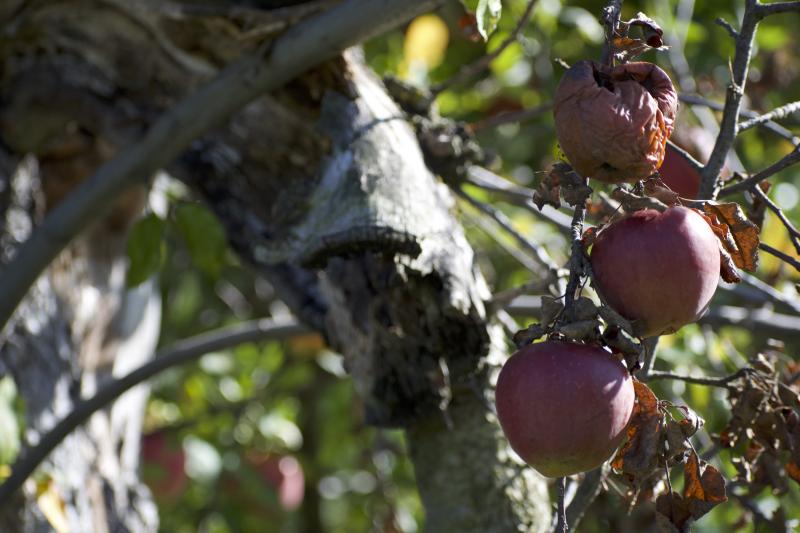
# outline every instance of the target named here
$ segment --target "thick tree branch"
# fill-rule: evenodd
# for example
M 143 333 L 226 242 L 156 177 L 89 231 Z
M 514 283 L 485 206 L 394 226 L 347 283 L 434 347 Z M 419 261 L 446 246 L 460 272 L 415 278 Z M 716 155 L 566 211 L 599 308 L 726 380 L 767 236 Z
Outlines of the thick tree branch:
M 741 101 L 743 97 L 754 37 L 759 19 L 756 12 L 757 0 L 746 0 L 746 6 L 740 30 L 736 39 L 736 48 L 731 71 L 731 81 L 728 87 L 725 105 L 719 133 L 714 147 L 707 163 L 703 171 L 698 198 L 703 199 L 710 199 L 714 197 L 720 171 L 735 140 L 739 118 Z
M 241 343 L 283 339 L 309 331 L 307 327 L 293 320 L 287 320 L 281 322 L 265 319 L 240 324 L 201 334 L 179 342 L 172 346 L 157 353 L 154 359 L 124 376 L 107 384 L 93 396 L 77 403 L 69 414 L 47 433 L 42 438 L 38 444 L 26 452 L 12 467 L 12 473 L 0 487 L 0 506 L 4 505 L 48 455 L 76 428 L 87 421 L 91 415 L 107 406 L 133 387 L 174 366 L 195 360 L 207 353 L 233 347 Z
M 103 165 L 66 200 L 54 209 L 26 242 L 20 246 L 14 260 L 4 269 L 0 289 L 0 325 L 4 326 L 30 287 L 49 264 L 71 241 L 77 234 L 113 206 L 112 200 L 134 183 L 144 181 L 157 170 L 172 161 L 197 137 L 222 121 L 259 95 L 279 87 L 315 65 L 338 54 L 346 48 L 363 41 L 438 5 L 438 0 L 349 0 L 343 4 L 298 24 L 275 40 L 264 54 L 246 57 L 227 68 L 215 79 L 180 102 L 153 125 L 141 141 L 124 150 L 114 159 Z

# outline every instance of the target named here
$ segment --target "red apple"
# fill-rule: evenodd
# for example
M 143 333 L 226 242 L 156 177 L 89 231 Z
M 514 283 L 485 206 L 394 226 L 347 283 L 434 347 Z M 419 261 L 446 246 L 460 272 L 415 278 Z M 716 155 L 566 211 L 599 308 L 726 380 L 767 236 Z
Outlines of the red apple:
M 707 222 L 697 213 L 685 207 L 671 207 L 662 213 L 651 209 L 638 211 L 605 227 L 598 235 L 591 251 L 591 260 L 595 287 L 606 302 L 625 318 L 632 320 L 641 337 L 672 333 L 684 325 L 695 321 L 706 309 L 716 289 L 720 275 L 720 259 L 717 239 Z
M 667 146 L 663 163 L 659 170 L 660 177 L 668 187 L 677 193 L 683 198 L 692 199 L 696 199 L 700 186 L 701 176 L 673 147 L 668 144 Z
M 157 498 L 165 500 L 173 500 L 178 498 L 184 491 L 188 485 L 188 479 L 185 469 L 185 463 L 186 457 L 180 442 L 171 440 L 165 432 L 161 431 L 142 436 L 141 453 L 142 471 L 143 479 Z
M 561 477 L 596 468 L 609 458 L 625 436 L 625 429 L 631 417 L 635 396 L 632 381 L 625 367 L 600 347 L 557 341 L 547 341 L 528 346 L 515 353 L 505 364 L 499 376 L 496 391 L 496 404 L 499 421 L 513 449 L 530 465 L 542 474 L 549 477 Z

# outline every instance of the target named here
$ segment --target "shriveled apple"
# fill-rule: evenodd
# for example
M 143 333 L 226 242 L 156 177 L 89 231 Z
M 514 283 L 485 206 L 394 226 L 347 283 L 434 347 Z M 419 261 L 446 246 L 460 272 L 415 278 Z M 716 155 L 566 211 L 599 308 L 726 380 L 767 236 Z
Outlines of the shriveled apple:
M 662 164 L 666 143 L 672 132 L 677 109 L 677 95 L 669 76 L 654 64 L 643 62 L 629 63 L 612 68 L 589 61 L 580 61 L 567 70 L 557 88 L 554 100 L 554 117 L 559 144 L 574 169 L 583 176 L 609 183 L 632 182 L 646 178 L 655 172 Z
M 716 289 L 720 275 L 720 260 L 718 240 L 707 222 L 693 210 L 681 206 L 668 208 L 664 213 L 650 209 L 638 211 L 609 225 L 600 231 L 591 251 L 591 264 L 594 275 L 594 284 L 603 299 L 621 315 L 632 321 L 641 337 L 672 333 L 684 325 L 696 321 L 706 309 Z
M 560 477 L 594 469 L 608 459 L 623 439 L 633 408 L 635 396 L 631 378 L 624 366 L 600 347 L 560 341 L 547 341 L 528 346 L 515 353 L 505 364 L 499 376 L 496 391 L 496 404 L 499 421 L 512 448 L 531 466 L 545 476 Z

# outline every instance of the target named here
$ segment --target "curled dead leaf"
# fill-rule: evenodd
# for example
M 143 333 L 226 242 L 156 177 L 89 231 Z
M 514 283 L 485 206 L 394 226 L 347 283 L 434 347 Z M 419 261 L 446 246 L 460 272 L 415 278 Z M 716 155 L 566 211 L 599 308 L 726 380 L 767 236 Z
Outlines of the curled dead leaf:
M 650 476 L 658 467 L 658 460 L 661 453 L 660 444 L 664 427 L 663 416 L 659 409 L 658 400 L 652 391 L 645 384 L 638 381 L 633 382 L 636 397 L 636 401 L 630 422 L 627 429 L 627 440 L 614 457 L 611 464 L 612 468 L 623 473 L 633 485 Z
M 748 219 L 739 205 L 735 203 L 721 203 L 709 201 L 704 203 L 703 209 L 715 232 L 736 266 L 753 273 L 757 268 L 758 264 L 759 237 L 760 229 Z
M 687 503 L 687 507 L 694 519 L 698 519 L 707 513 L 717 505 L 727 500 L 725 479 L 716 468 L 700 460 L 696 453 L 692 451 L 689 456 L 684 466 L 684 473 L 685 481 L 683 493 L 683 498 Z

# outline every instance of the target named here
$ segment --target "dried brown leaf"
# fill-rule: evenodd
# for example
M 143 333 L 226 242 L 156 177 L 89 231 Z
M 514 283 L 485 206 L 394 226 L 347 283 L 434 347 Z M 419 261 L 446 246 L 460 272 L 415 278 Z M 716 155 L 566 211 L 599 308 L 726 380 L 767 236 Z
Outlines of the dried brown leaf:
M 683 497 L 693 518 L 698 519 L 707 513 L 715 506 L 727 500 L 725 479 L 716 468 L 701 461 L 695 452 L 691 452 L 684 466 L 685 485 L 683 492 Z
M 662 494 L 656 499 L 657 523 L 660 531 L 668 531 L 687 532 L 691 523 L 692 515 L 688 508 L 688 503 L 678 494 L 674 492 L 670 494 Z
M 611 466 L 625 475 L 634 484 L 650 475 L 658 468 L 659 446 L 663 430 L 663 417 L 658 407 L 658 400 L 652 391 L 643 383 L 635 381 L 633 383 L 636 395 L 636 401 L 630 422 L 627 429 L 627 441 L 620 449 L 612 461 Z
M 532 200 L 537 207 L 541 210 L 545 205 L 549 205 L 557 209 L 561 207 L 559 177 L 551 171 L 551 172 L 544 176 L 534 191 Z
M 790 461 L 790 462 L 786 464 L 786 471 L 788 476 L 796 482 L 800 484 L 800 466 L 796 463 L 794 461 Z
M 753 273 L 758 267 L 759 228 L 747 218 L 744 212 L 737 203 L 721 203 L 709 201 L 704 203 L 704 212 L 712 219 L 712 226 L 719 237 L 716 227 L 722 231 L 724 235 L 721 241 L 732 258 L 736 266 Z
M 549 296 L 543 296 L 541 299 L 540 318 L 541 324 L 548 325 L 552 323 L 564 308 L 564 304 L 560 299 Z

